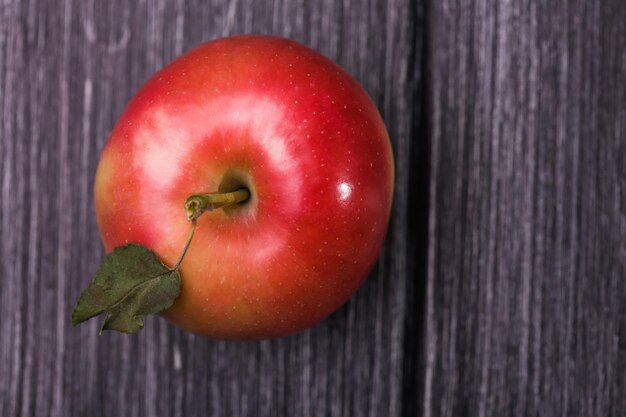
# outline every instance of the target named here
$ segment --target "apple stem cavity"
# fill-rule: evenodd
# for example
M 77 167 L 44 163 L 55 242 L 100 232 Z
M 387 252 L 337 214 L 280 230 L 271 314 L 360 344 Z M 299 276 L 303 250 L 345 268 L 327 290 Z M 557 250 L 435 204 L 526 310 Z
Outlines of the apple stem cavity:
M 206 211 L 212 211 L 219 208 L 236 204 L 246 201 L 250 198 L 250 193 L 248 189 L 243 188 L 232 192 L 216 193 L 206 193 L 194 194 L 188 197 L 185 203 L 185 210 L 189 221 L 193 221 L 195 220 Z

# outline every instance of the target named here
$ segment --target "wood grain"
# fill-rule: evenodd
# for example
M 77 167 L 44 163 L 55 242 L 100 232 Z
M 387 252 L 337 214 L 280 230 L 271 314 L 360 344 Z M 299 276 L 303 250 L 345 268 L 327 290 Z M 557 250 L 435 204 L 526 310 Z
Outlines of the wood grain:
M 412 88 L 416 88 L 418 74 L 413 71 L 417 30 L 412 19 L 418 5 L 409 0 L 273 1 L 233 0 L 75 1 L 6 0 L 0 5 L 0 165 L 1 181 L 0 248 L 0 415 L 5 416 L 287 416 L 398 416 L 402 411 L 404 344 L 413 282 L 408 269 L 408 193 L 414 106 Z M 388 240 L 377 267 L 358 294 L 332 317 L 310 330 L 282 340 L 242 343 L 212 341 L 183 333 L 157 317 L 149 320 L 140 335 L 97 334 L 98 322 L 75 328 L 70 327 L 70 312 L 79 293 L 95 271 L 104 254 L 95 225 L 92 202 L 92 184 L 98 156 L 113 125 L 134 91 L 154 72 L 183 51 L 212 38 L 240 33 L 271 33 L 290 37 L 313 47 L 340 63 L 364 85 L 379 107 L 389 128 L 397 158 L 397 195 Z
M 527 0 L 515 2 L 446 0 L 429 3 L 428 24 L 429 134 L 432 141 L 424 362 L 420 410 L 424 416 L 623 416 L 626 409 L 626 8 L 621 1 L 586 1 L 556 2 Z

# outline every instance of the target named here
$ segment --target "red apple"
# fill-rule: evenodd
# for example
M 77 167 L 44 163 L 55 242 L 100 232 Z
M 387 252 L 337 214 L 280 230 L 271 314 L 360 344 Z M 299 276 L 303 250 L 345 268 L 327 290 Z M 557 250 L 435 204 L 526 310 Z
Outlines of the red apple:
M 166 265 L 173 265 L 180 256 L 191 229 L 183 208 L 186 198 L 195 193 L 248 189 L 251 197 L 243 203 L 206 213 L 198 219 L 196 234 L 181 267 L 181 294 L 172 307 L 164 312 L 165 317 L 186 330 L 211 337 L 230 339 L 254 339 L 287 335 L 313 325 L 340 307 L 357 289 L 374 264 L 385 236 L 393 193 L 393 159 L 388 135 L 377 109 L 361 86 L 336 64 L 312 50 L 290 40 L 266 36 L 240 36 L 209 42 L 183 55 L 154 75 L 137 93 L 119 119 L 102 154 L 95 181 L 95 206 L 99 228 L 107 251 L 130 242 L 142 244 L 156 252 Z

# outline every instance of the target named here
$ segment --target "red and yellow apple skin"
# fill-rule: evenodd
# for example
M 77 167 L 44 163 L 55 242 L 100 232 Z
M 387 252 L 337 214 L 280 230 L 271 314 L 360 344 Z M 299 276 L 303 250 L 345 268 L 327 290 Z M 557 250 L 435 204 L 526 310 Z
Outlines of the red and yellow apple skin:
M 228 191 L 245 186 L 252 192 L 249 200 L 241 205 L 204 213 L 198 220 L 196 233 L 180 271 L 182 279 L 180 296 L 164 314 L 168 320 L 193 333 L 221 339 L 255 339 L 283 336 L 312 326 L 340 307 L 357 289 L 374 264 L 384 240 L 389 217 L 393 190 L 393 159 L 389 140 L 382 118 L 364 90 L 340 67 L 311 49 L 289 40 L 266 36 L 240 36 L 210 42 L 188 52 L 154 75 L 137 93 L 119 119 L 102 154 L 95 179 L 95 204 L 97 220 L 106 251 L 128 243 L 140 243 L 155 251 L 167 266 L 177 262 L 192 226 L 185 217 L 184 202 L 192 193 Z

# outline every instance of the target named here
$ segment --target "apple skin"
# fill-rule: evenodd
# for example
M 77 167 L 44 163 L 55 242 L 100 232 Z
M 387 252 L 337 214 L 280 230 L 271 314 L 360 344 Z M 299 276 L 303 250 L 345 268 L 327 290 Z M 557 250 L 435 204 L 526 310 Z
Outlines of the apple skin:
M 375 262 L 385 238 L 393 194 L 393 156 L 385 126 L 374 104 L 359 84 L 335 63 L 306 47 L 286 39 L 267 36 L 239 36 L 208 42 L 186 53 L 158 72 L 138 91 L 120 117 L 102 153 L 95 180 L 95 205 L 97 221 L 106 251 L 131 242 L 142 244 L 156 252 L 167 266 L 177 263 L 191 227 L 182 208 L 188 196 L 202 192 L 231 191 L 242 186 L 248 187 L 252 198 L 236 206 L 205 213 L 198 220 L 196 234 L 181 267 L 181 295 L 163 315 L 176 325 L 197 334 L 224 339 L 260 339 L 287 335 L 315 324 L 339 308 L 358 288 Z

